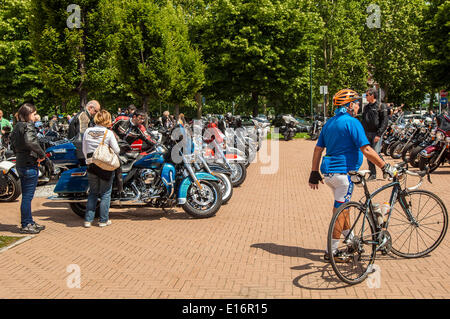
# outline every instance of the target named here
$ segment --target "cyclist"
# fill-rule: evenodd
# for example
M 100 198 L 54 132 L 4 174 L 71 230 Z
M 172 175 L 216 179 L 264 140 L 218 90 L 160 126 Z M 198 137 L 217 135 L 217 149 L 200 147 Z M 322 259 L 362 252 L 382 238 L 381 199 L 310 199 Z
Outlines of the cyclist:
M 323 151 L 326 147 L 327 151 L 326 156 L 323 157 L 320 169 L 324 177 L 325 183 L 330 187 L 334 194 L 334 200 L 333 215 L 343 203 L 348 202 L 351 198 L 353 190 L 353 186 L 348 171 L 358 171 L 363 161 L 363 155 L 374 164 L 382 169 L 383 173 L 394 177 L 396 172 L 395 168 L 384 162 L 370 145 L 362 125 L 355 117 L 358 113 L 360 96 L 355 91 L 348 89 L 343 89 L 336 93 L 333 98 L 333 105 L 336 106 L 335 116 L 328 120 L 323 127 L 313 154 L 312 169 L 309 180 L 309 186 L 313 189 L 318 189 L 319 181 L 323 184 L 323 180 L 319 170 L 319 166 Z M 345 220 L 340 223 L 344 229 L 336 229 L 332 245 L 333 249 L 333 255 L 336 262 L 346 262 L 336 251 L 339 244 L 340 233 L 347 237 L 350 226 L 350 220 Z M 330 259 L 330 255 L 326 248 L 324 259 L 327 263 Z

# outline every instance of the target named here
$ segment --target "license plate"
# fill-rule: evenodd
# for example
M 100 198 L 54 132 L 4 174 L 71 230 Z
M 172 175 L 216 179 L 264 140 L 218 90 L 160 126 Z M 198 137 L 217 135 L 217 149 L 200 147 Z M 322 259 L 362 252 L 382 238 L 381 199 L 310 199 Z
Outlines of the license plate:
M 52 152 L 57 153 L 65 153 L 68 151 L 65 149 L 55 149 L 53 150 L 52 151 Z

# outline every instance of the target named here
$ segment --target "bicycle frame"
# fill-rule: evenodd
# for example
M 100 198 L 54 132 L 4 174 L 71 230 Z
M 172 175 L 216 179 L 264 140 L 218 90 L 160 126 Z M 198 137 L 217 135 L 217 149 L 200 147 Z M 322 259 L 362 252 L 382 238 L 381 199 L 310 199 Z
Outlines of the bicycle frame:
M 405 196 L 407 192 L 406 190 L 402 190 L 400 183 L 396 178 L 394 181 L 390 183 L 379 188 L 372 193 L 369 192 L 366 182 L 364 180 L 362 181 L 366 200 L 362 203 L 364 211 L 362 210 L 354 222 L 352 227 L 347 235 L 344 240 L 344 242 L 347 241 L 361 215 L 364 214 L 364 218 L 361 230 L 360 238 L 367 244 L 374 244 L 379 245 L 381 241 L 367 241 L 363 240 L 364 236 L 363 235 L 366 220 L 365 218 L 370 211 L 370 217 L 376 226 L 376 234 L 381 234 L 381 227 L 374 221 L 376 220 L 375 215 L 373 211 L 372 200 L 375 196 L 381 192 L 386 190 L 391 187 L 393 188 L 390 199 L 389 203 L 391 208 L 388 214 L 388 218 L 385 224 L 385 229 L 388 229 L 389 224 L 394 205 L 398 197 L 399 202 L 403 209 L 403 211 L 410 222 L 417 225 L 417 222 L 411 213 Z

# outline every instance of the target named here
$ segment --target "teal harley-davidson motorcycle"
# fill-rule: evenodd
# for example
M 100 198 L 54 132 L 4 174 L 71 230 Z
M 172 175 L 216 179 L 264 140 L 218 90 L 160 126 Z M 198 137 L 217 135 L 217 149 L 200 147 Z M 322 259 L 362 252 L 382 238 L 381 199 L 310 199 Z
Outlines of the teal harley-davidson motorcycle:
M 180 163 L 174 163 L 171 159 L 170 145 L 167 147 L 159 143 L 151 153 L 143 153 L 129 152 L 121 155 L 122 169 L 123 191 L 119 192 L 114 185 L 111 201 L 111 207 L 119 208 L 130 207 L 141 207 L 168 208 L 181 205 L 185 212 L 196 218 L 206 218 L 215 215 L 222 205 L 222 195 L 218 178 L 206 172 L 193 172 L 193 154 L 180 154 L 181 158 Z M 89 188 L 86 165 L 64 171 L 54 189 L 56 195 L 48 198 L 60 202 L 67 202 L 76 214 L 84 218 Z M 46 150 L 50 157 L 52 157 L 52 150 Z M 54 153 L 61 157 L 61 151 Z

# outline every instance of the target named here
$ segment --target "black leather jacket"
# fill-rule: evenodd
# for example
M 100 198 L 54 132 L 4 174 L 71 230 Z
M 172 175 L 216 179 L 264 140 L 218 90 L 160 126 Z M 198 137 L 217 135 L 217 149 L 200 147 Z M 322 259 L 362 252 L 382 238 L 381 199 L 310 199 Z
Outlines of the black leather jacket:
M 18 122 L 15 126 L 11 135 L 11 147 L 14 152 L 16 156 L 16 167 L 32 167 L 37 166 L 37 159 L 41 158 L 45 158 L 45 152 L 41 147 L 38 140 L 35 127 L 33 122 Z

